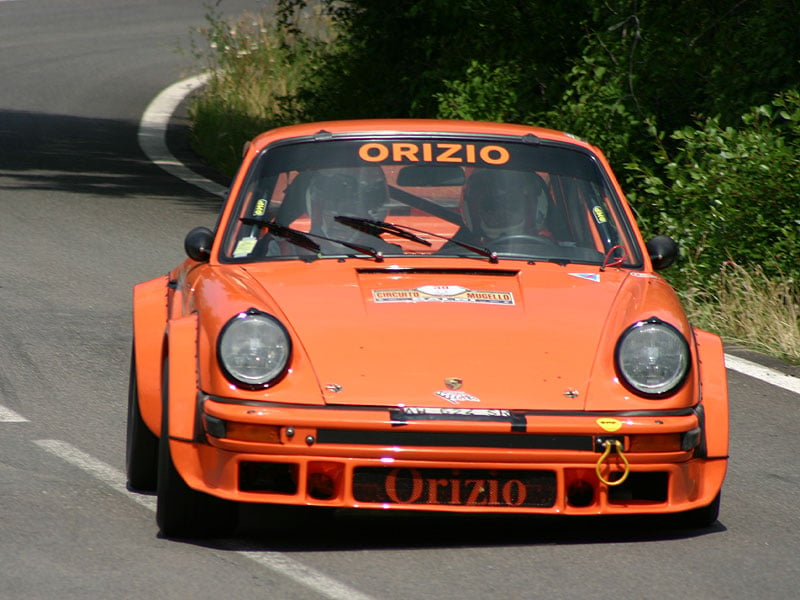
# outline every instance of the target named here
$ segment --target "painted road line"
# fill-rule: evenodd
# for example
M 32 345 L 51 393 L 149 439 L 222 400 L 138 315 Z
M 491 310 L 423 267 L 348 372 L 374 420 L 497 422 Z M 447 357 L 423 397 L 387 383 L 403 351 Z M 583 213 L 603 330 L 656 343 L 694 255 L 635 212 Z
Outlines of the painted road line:
M 794 377 L 745 359 L 726 354 L 725 359 L 726 367 L 748 376 L 792 392 L 800 394 L 800 378 Z
M 127 488 L 125 476 L 120 471 L 67 443 L 59 440 L 34 440 L 35 444 L 85 472 L 137 503 L 153 511 L 156 507 L 156 501 L 154 497 L 130 492 Z
M 289 557 L 282 553 L 271 551 L 231 551 L 298 583 L 331 600 L 373 600 L 372 598 Z M 123 473 L 66 442 L 55 440 L 35 440 L 35 444 L 54 455 L 75 466 L 132 500 L 154 512 L 156 508 L 156 497 L 132 493 L 126 488 L 126 479 Z
M 169 122 L 175 111 L 182 101 L 193 91 L 204 85 L 210 75 L 204 74 L 179 81 L 167 88 L 154 98 L 145 111 L 140 121 L 138 136 L 139 145 L 151 161 L 172 175 L 213 194 L 223 197 L 227 194 L 226 188 L 193 171 L 175 157 L 169 150 L 166 143 L 166 133 Z
M 28 422 L 29 420 L 21 415 L 12 410 L 0 405 L 0 422 Z
M 374 600 L 370 597 L 336 580 L 330 578 L 304 565 L 282 553 L 271 551 L 235 551 L 240 555 L 245 556 L 260 565 L 279 572 L 295 581 L 302 583 L 327 598 L 342 600 Z

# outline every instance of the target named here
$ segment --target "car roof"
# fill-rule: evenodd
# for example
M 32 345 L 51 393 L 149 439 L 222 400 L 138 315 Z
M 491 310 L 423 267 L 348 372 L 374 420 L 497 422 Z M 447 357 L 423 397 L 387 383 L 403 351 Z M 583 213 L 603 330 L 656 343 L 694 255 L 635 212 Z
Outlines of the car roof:
M 364 119 L 362 120 L 343 120 L 307 123 L 276 128 L 259 135 L 252 140 L 253 150 L 258 151 L 277 140 L 291 138 L 311 137 L 324 132 L 336 135 L 365 133 L 385 135 L 398 134 L 464 134 L 518 137 L 532 135 L 538 138 L 581 146 L 597 153 L 598 149 L 573 135 L 560 131 L 534 126 L 515 124 L 473 121 L 426 119 Z

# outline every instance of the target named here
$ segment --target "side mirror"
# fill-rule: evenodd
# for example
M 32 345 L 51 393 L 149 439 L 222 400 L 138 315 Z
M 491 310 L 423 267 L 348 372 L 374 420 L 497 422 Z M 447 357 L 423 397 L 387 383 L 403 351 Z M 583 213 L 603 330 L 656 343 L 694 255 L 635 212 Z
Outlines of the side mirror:
M 206 227 L 200 226 L 192 229 L 186 236 L 184 242 L 184 248 L 187 255 L 192 259 L 199 262 L 205 262 L 209 260 L 214 238 L 214 233 Z
M 647 242 L 646 246 L 654 269 L 659 270 L 669 267 L 675 260 L 678 254 L 678 248 L 677 244 L 671 237 L 664 235 L 659 235 Z

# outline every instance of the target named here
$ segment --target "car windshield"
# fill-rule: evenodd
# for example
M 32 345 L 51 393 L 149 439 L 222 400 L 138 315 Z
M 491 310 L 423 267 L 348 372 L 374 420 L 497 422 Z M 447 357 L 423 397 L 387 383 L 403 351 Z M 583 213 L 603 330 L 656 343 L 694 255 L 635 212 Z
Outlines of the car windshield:
M 545 260 L 591 264 L 638 264 L 641 259 L 623 210 L 597 159 L 586 150 L 564 144 L 531 143 L 503 138 L 415 137 L 373 137 L 365 138 L 333 138 L 326 140 L 282 142 L 268 148 L 251 163 L 230 218 L 220 258 L 226 263 L 356 256 L 382 260 L 389 257 L 461 257 L 480 260 Z

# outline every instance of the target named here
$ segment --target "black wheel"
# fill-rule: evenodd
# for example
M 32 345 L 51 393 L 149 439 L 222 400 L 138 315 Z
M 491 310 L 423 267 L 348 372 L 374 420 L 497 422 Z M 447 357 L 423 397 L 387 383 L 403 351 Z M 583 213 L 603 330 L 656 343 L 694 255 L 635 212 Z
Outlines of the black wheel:
M 161 534 L 168 538 L 189 538 L 223 536 L 229 534 L 236 528 L 238 521 L 238 504 L 197 491 L 189 487 L 182 478 L 175 467 L 169 449 L 167 400 L 162 413 L 162 429 L 158 452 L 157 502 L 156 519 Z M 168 389 L 165 383 L 163 390 Z
M 503 236 L 492 241 L 488 245 L 488 249 L 500 253 L 511 253 L 524 254 L 530 251 L 534 252 L 543 245 L 553 246 L 556 243 L 547 237 L 525 234 L 516 234 L 512 235 Z
M 709 527 L 715 523 L 718 519 L 720 509 L 721 497 L 721 493 L 718 493 L 714 500 L 707 506 L 698 508 L 678 515 L 679 525 L 686 528 L 699 529 Z
M 139 404 L 135 357 L 132 349 L 129 383 L 126 447 L 126 469 L 129 489 L 146 492 L 152 492 L 156 490 L 157 482 L 158 456 L 159 439 L 147 426 L 142 419 Z

